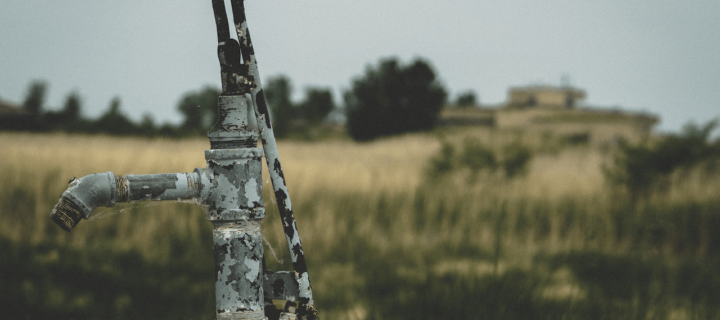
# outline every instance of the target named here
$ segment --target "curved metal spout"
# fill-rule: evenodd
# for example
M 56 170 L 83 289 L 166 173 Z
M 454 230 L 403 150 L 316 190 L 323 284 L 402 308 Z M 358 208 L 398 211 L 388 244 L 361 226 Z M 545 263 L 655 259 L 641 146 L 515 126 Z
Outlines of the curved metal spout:
M 117 202 L 122 202 L 142 200 L 173 200 L 194 198 L 200 196 L 200 174 L 202 169 L 189 173 L 180 173 L 116 176 L 111 172 L 91 174 L 81 178 L 73 178 L 69 183 L 68 189 L 62 193 L 60 200 L 51 213 L 51 219 L 64 230 L 69 232 L 83 219 L 89 219 L 93 211 L 100 206 L 112 207 Z
M 117 192 L 115 175 L 111 172 L 105 172 L 88 175 L 79 179 L 75 178 L 70 180 L 68 189 L 62 193 L 61 197 L 58 203 L 51 212 L 51 219 L 64 230 L 70 232 L 82 218 L 88 219 L 95 208 L 99 206 L 113 207 L 117 199 Z

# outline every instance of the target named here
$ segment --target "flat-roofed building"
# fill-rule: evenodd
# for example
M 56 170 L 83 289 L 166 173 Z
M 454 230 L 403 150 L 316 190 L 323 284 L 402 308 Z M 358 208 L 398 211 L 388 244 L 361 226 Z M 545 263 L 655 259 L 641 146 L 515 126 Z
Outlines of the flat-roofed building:
M 580 101 L 586 97 L 585 91 L 568 86 L 559 87 L 547 86 L 526 86 L 524 87 L 513 87 L 508 90 L 508 96 L 506 108 L 513 109 L 529 109 L 533 108 L 544 109 L 574 109 Z
M 1 98 L 0 101 L 0 114 L 17 114 L 26 112 L 22 109 L 22 107 L 6 101 L 3 101 Z

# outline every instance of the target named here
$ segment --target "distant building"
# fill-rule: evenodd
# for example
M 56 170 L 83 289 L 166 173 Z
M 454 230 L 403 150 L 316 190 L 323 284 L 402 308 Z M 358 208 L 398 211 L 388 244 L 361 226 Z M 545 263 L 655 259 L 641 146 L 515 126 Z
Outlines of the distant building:
M 494 126 L 495 116 L 495 109 L 487 109 L 475 107 L 458 107 L 454 106 L 452 107 L 446 107 L 441 110 L 439 117 L 438 124 L 442 126 Z
M 21 106 L 13 104 L 12 103 L 1 100 L 0 101 L 0 114 L 15 114 L 24 113 L 25 111 L 23 110 Z
M 505 129 L 531 131 L 542 134 L 551 133 L 565 139 L 574 139 L 581 136 L 584 141 L 606 143 L 623 139 L 636 142 L 652 133 L 652 129 L 659 120 L 656 116 L 650 114 L 600 108 L 590 108 L 582 103 L 587 96 L 584 90 L 567 86 L 558 87 L 546 86 L 527 86 L 525 87 L 513 87 L 508 90 L 508 97 L 506 102 L 498 106 L 470 107 L 464 108 L 449 106 L 441 111 L 438 124 L 446 126 L 484 126 Z
M 543 86 L 528 86 L 524 87 L 513 87 L 508 90 L 508 98 L 506 108 L 513 109 L 573 109 L 577 106 L 578 102 L 583 100 L 586 96 L 585 91 L 568 86 L 561 87 Z

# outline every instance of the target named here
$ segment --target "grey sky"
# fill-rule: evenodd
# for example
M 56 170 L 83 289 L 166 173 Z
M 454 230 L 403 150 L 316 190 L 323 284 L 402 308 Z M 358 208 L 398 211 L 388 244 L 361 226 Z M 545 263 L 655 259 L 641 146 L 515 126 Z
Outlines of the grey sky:
M 483 103 L 499 103 L 505 100 L 507 87 L 532 84 L 560 84 L 561 76 L 568 75 L 573 85 L 587 90 L 589 105 L 648 111 L 662 116 L 661 130 L 677 130 L 689 120 L 704 122 L 720 115 L 720 1 L 614 0 L 599 1 L 583 0 L 512 0 L 496 1 L 474 0 L 441 1 L 377 0 L 246 0 L 249 25 L 263 78 L 283 73 L 292 79 L 297 99 L 307 85 L 332 86 L 337 102 L 352 78 L 362 74 L 367 64 L 375 64 L 380 57 L 397 56 L 405 61 L 422 56 L 431 62 L 454 99 L 458 91 L 474 89 Z M 216 55 L 216 34 L 210 1 L 127 0 L 123 1 L 76 1 L 2 0 L 0 15 L 0 99 L 21 103 L 31 79 L 44 79 L 51 85 L 47 105 L 59 109 L 69 91 L 76 90 L 83 96 L 85 116 L 96 117 L 107 108 L 112 96 L 121 96 L 123 111 L 136 121 L 147 111 L 159 122 L 181 120 L 175 108 L 182 94 L 206 85 L 219 86 L 219 67 Z

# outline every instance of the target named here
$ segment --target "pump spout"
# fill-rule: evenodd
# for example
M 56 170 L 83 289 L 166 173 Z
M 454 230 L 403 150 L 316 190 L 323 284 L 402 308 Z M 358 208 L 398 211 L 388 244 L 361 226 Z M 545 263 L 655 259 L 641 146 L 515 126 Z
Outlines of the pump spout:
M 83 218 L 88 219 L 94 209 L 100 206 L 112 207 L 116 203 L 117 197 L 117 188 L 115 176 L 112 172 L 105 172 L 88 175 L 79 179 L 75 178 L 70 180 L 68 189 L 62 193 L 61 197 L 58 203 L 51 212 L 51 219 L 64 230 L 70 232 L 79 222 Z
M 140 175 L 128 175 L 116 176 L 111 172 L 91 174 L 78 179 L 74 178 L 69 182 L 69 188 L 62 194 L 58 203 L 51 212 L 51 219 L 64 230 L 69 232 L 78 224 L 81 219 L 88 219 L 96 207 L 102 206 L 111 207 L 117 202 L 152 200 L 167 200 L 190 199 L 199 197 L 201 188 L 200 176 L 204 174 L 204 169 L 198 168 L 195 172 Z

